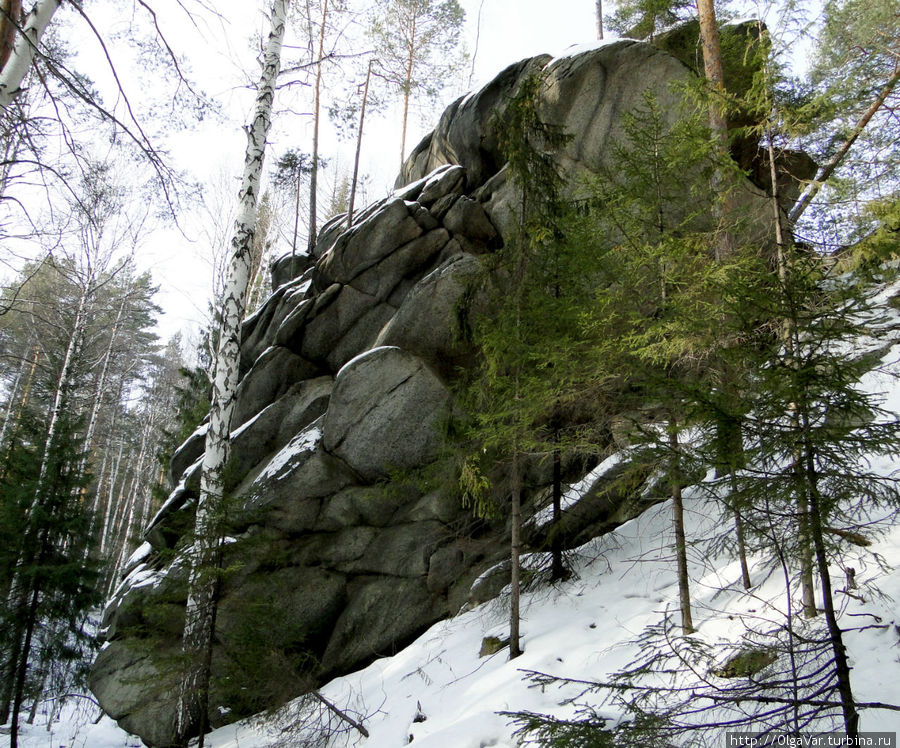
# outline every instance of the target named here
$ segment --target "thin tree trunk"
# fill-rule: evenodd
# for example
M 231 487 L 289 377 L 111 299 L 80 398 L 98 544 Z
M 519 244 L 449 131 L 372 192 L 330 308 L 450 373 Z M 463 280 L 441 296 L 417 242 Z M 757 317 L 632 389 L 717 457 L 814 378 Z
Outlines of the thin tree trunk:
M 109 341 L 104 356 L 89 419 L 88 425 L 85 434 L 85 453 L 80 462 L 79 473 L 83 473 L 86 468 L 88 460 L 93 451 L 93 440 L 105 391 L 106 380 L 109 369 L 109 365 L 127 299 L 127 291 L 122 299 L 117 312 L 116 318 L 110 332 Z
M 6 435 L 9 430 L 9 426 L 12 419 L 12 414 L 26 364 L 27 359 L 23 358 L 20 362 L 15 378 L 9 392 L 9 399 L 2 427 L 0 430 L 0 449 L 5 442 Z
M 512 458 L 512 474 L 510 559 L 510 633 L 509 658 L 514 659 L 522 654 L 520 639 L 520 597 L 521 575 L 520 559 L 521 553 L 521 477 L 520 456 L 516 445 Z
M 24 697 L 24 689 L 27 673 L 30 647 L 34 629 L 39 596 L 39 588 L 36 584 L 31 593 L 24 633 L 15 674 L 15 679 L 13 689 L 13 695 L 10 731 L 10 748 L 17 748 L 18 744 L 19 715 Z
M 742 582 L 744 589 L 749 590 L 752 586 L 747 555 L 744 522 L 739 503 L 739 488 L 736 470 L 737 466 L 743 464 L 743 440 L 739 421 L 736 430 L 731 420 L 730 426 L 726 426 L 724 422 L 720 422 L 718 429 L 728 428 L 731 433 L 726 437 L 728 441 L 724 446 L 727 462 L 727 467 L 731 491 L 731 502 L 733 509 L 739 563 L 741 570 Z M 740 454 L 740 462 L 735 458 Z
M 20 400 L 13 423 L 13 429 L 17 428 L 22 416 L 22 414 L 28 402 L 37 364 L 39 359 L 39 348 L 36 344 L 33 349 L 33 354 L 28 376 L 26 380 L 25 387 Z
M 101 533 L 99 552 L 102 558 L 106 552 L 112 533 L 111 526 L 114 526 L 115 515 L 119 507 L 114 507 L 113 497 L 115 484 L 118 478 L 118 475 L 124 449 L 124 439 L 119 439 L 119 446 L 118 455 L 113 467 L 111 468 L 109 478 L 109 489 L 104 517 L 104 521 Z
M 739 509 L 735 508 L 734 512 L 736 536 L 737 540 L 739 561 L 741 570 L 743 587 L 748 590 L 752 587 L 752 585 L 747 558 L 744 526 L 742 514 Z
M 410 32 L 409 51 L 404 87 L 404 98 L 402 124 L 400 158 L 400 163 L 401 171 L 405 160 L 405 146 L 407 130 L 409 102 L 411 93 L 412 77 L 414 62 L 415 45 L 416 37 L 417 14 L 413 10 L 412 23 Z
M 471 64 L 467 84 L 467 88 L 472 89 L 477 57 L 479 51 L 482 23 L 482 17 L 485 0 L 480 0 L 476 23 L 476 30 L 475 37 L 471 59 Z
M 46 666 L 42 669 L 41 680 L 41 685 L 38 691 L 38 695 L 35 696 L 32 706 L 26 719 L 26 724 L 33 725 L 36 718 L 38 709 L 45 689 L 48 675 L 48 669 Z
M 790 222 L 795 223 L 809 206 L 815 196 L 834 171 L 844 159 L 852 146 L 868 124 L 871 119 L 884 104 L 887 98 L 900 80 L 900 62 L 898 62 L 890 79 L 835 153 L 818 171 L 788 215 Z
M 814 553 L 811 532 L 809 502 L 802 484 L 798 486 L 798 496 L 797 503 L 799 534 L 799 551 L 801 598 L 804 617 L 813 618 L 818 615 L 815 598 L 814 565 Z M 798 483 L 802 482 L 802 466 L 798 463 L 795 468 L 798 474 Z
M 675 548 L 677 567 L 677 575 L 682 626 L 682 631 L 686 635 L 694 632 L 691 609 L 686 544 L 686 538 L 684 526 L 684 514 L 680 470 L 677 465 L 680 460 L 680 447 L 676 428 L 674 423 L 670 423 L 669 445 L 671 452 L 671 460 L 674 468 L 670 477 L 670 486 L 673 510 L 673 521 L 675 540 Z
M 31 643 L 36 620 L 41 588 L 39 580 L 33 580 L 30 589 L 23 589 L 17 593 L 15 586 L 12 591 L 16 598 L 11 604 L 9 609 L 15 612 L 15 627 L 7 674 L 9 678 L 9 689 L 12 699 L 11 714 L 4 714 L 3 723 L 8 716 L 11 723 L 10 748 L 17 748 L 18 742 L 19 715 L 24 697 L 24 687 L 27 674 Z M 46 558 L 48 551 L 48 539 L 45 532 L 33 538 L 36 546 L 35 555 L 31 557 L 39 567 Z M 9 709 L 9 705 L 4 703 L 3 708 L 6 713 Z M 20 611 L 24 611 L 24 615 L 20 616 Z
M 351 228 L 354 212 L 356 191 L 362 143 L 363 133 L 369 88 L 374 60 L 370 59 L 368 65 L 367 74 L 363 94 L 355 155 L 353 173 L 349 198 L 347 217 L 347 229 Z
M 559 447 L 559 431 L 557 427 L 554 436 L 556 444 L 552 455 L 553 465 L 552 497 L 553 519 L 551 534 L 551 581 L 557 581 L 565 579 L 566 571 L 563 561 L 563 555 L 562 536 L 560 530 L 562 518 L 562 466 L 561 451 Z
M 208 656 L 212 642 L 218 573 L 213 567 L 217 561 L 220 542 L 218 525 L 223 495 L 224 471 L 229 452 L 229 436 L 238 378 L 241 324 L 244 315 L 251 254 L 267 135 L 270 127 L 287 12 L 287 0 L 274 0 L 271 13 L 271 28 L 267 42 L 262 72 L 258 86 L 254 118 L 249 128 L 243 179 L 239 195 L 240 209 L 236 222 L 222 315 L 222 330 L 215 360 L 211 411 L 201 475 L 201 490 L 196 511 L 194 541 L 189 553 L 189 589 L 183 643 L 187 666 L 182 682 L 176 718 L 176 736 L 184 744 L 192 733 L 204 731 L 208 706 L 209 669 Z
M 323 5 L 319 35 L 317 63 L 314 92 L 312 162 L 310 176 L 310 212 L 308 246 L 308 254 L 312 255 L 315 248 L 317 235 L 317 177 L 319 165 L 319 137 L 320 103 L 322 70 L 327 16 L 328 12 L 328 0 L 323 0 Z
M 8 60 L 0 72 L 0 110 L 6 110 L 21 90 L 22 83 L 30 68 L 43 35 L 53 16 L 61 4 L 61 0 L 38 0 L 26 17 L 22 31 L 17 36 Z
M 822 590 L 824 612 L 833 653 L 837 687 L 841 702 L 846 734 L 853 739 L 857 738 L 859 729 L 859 715 L 855 707 L 850 678 L 850 666 L 834 606 L 832 588 L 823 531 L 824 521 L 822 516 L 818 486 L 818 478 L 812 446 L 807 441 L 804 454 L 806 478 L 809 491 L 809 506 L 810 530 L 815 553 L 817 570 Z M 803 427 L 807 438 L 809 425 L 804 418 Z
M 596 11 L 598 39 L 603 41 L 604 37 L 603 10 L 602 0 L 596 0 Z
M 327 699 L 317 690 L 312 690 L 311 695 L 326 707 L 330 711 L 359 732 L 365 739 L 371 736 L 363 724 L 355 720 Z
M 296 249 L 299 225 L 300 199 L 300 193 L 302 178 L 302 173 L 298 170 L 296 187 L 295 192 L 295 210 L 292 245 L 291 254 L 292 260 L 296 253 Z
M 795 471 L 798 487 L 797 504 L 800 550 L 799 554 L 800 570 L 801 598 L 804 616 L 813 619 L 817 614 L 813 573 L 813 554 L 809 531 L 809 508 L 801 474 L 802 468 L 799 454 L 795 454 Z M 772 208 L 775 231 L 777 272 L 782 288 L 782 294 L 786 293 L 788 277 L 787 249 L 778 192 L 777 167 L 772 133 L 767 131 L 767 153 L 771 186 L 769 200 Z M 783 327 L 783 338 L 790 366 L 794 366 L 796 355 L 795 327 L 790 309 L 786 306 L 784 310 Z M 799 417 L 797 413 L 796 404 L 792 404 L 789 415 L 795 430 L 799 428 Z
M 123 518 L 124 522 L 124 529 L 120 535 L 121 539 L 113 572 L 112 579 L 116 579 L 123 567 L 125 561 L 131 554 L 130 538 L 134 521 L 141 480 L 142 464 L 144 457 L 140 455 L 133 475 L 132 482 L 127 501 L 125 502 L 126 510 Z
M 50 456 L 55 445 L 56 432 L 63 414 L 62 410 L 63 398 L 68 387 L 73 361 L 80 346 L 84 322 L 83 318 L 88 298 L 91 292 L 92 281 L 88 278 L 81 293 L 73 324 L 73 328 L 67 346 L 62 367 L 58 379 L 54 400 L 48 425 L 45 445 L 40 468 L 35 499 L 27 516 L 29 518 L 36 507 L 35 503 L 39 498 L 44 480 L 48 469 Z

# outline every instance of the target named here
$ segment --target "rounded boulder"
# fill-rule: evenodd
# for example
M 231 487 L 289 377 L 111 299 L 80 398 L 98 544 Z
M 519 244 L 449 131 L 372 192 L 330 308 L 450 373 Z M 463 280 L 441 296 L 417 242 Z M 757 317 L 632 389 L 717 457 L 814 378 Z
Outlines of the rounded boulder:
M 396 347 L 379 347 L 366 352 L 347 363 L 337 375 L 331 400 L 324 419 L 323 442 L 325 449 L 343 460 L 362 477 L 372 481 L 387 477 L 397 470 L 409 470 L 435 459 L 442 440 L 441 429 L 450 401 L 450 393 L 433 371 L 419 358 Z

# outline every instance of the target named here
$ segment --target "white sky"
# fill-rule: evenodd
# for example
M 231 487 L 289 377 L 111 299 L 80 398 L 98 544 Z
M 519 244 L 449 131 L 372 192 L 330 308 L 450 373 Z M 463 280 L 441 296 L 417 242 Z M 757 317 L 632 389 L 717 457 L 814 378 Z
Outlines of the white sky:
M 254 41 L 268 30 L 263 11 L 269 0 L 221 0 L 215 3 L 201 2 L 213 6 L 220 16 L 198 14 L 193 23 L 178 8 L 182 3 L 157 3 L 159 26 L 176 51 L 184 55 L 198 89 L 221 105 L 225 120 L 211 118 L 187 131 L 171 126 L 160 142 L 171 153 L 173 164 L 201 183 L 218 173 L 240 174 L 245 144 L 242 127 L 251 110 L 255 80 L 258 74 Z M 596 35 L 595 0 L 460 0 L 467 13 L 466 46 L 475 57 L 472 88 L 480 87 L 510 63 L 544 52 L 557 55 L 568 47 L 593 42 Z M 139 253 L 141 267 L 151 270 L 162 289 L 157 301 L 166 312 L 160 331 L 165 338 L 182 328 L 203 322 L 212 285 L 208 243 L 202 240 L 196 216 L 187 213 L 179 216 L 183 232 L 172 229 L 147 234 Z M 369 175 L 368 200 L 381 199 L 392 186 L 399 164 L 400 116 L 398 107 L 377 118 L 367 119 L 360 172 Z M 302 97 L 280 94 L 275 106 L 282 110 L 273 127 L 267 159 L 270 167 L 275 157 L 291 147 L 311 151 L 311 118 L 301 114 L 310 110 L 308 87 Z M 101 91 L 113 91 L 108 65 L 99 46 L 86 39 L 84 25 L 76 22 L 67 36 L 73 45 L 78 38 L 79 67 L 90 73 Z M 347 170 L 352 166 L 353 142 L 338 141 L 327 120 L 323 126 L 321 154 L 333 163 L 320 177 L 325 186 L 337 171 L 335 162 Z M 152 71 L 136 70 L 116 57 L 116 69 L 132 99 L 139 102 L 142 91 L 157 88 Z M 113 6 L 120 17 L 120 27 L 107 23 L 104 33 L 115 53 L 115 31 L 125 31 L 122 16 L 134 12 L 134 18 L 146 24 L 147 19 L 136 6 L 109 1 L 92 6 L 98 19 Z M 411 113 L 406 149 L 407 154 L 438 119 L 442 105 L 425 120 Z M 463 85 L 447 92 L 446 103 L 466 91 Z M 475 44 L 479 7 L 481 11 L 480 37 L 476 51 Z M 202 0 L 184 0 L 185 7 L 197 7 Z M 603 8 L 608 15 L 613 3 L 607 0 Z M 327 202 L 324 188 L 318 200 Z M 236 199 L 237 184 L 235 180 L 232 199 Z
M 265 28 L 259 2 L 217 2 L 216 7 L 225 20 L 202 25 L 203 39 L 198 43 L 198 30 L 183 23 L 183 17 L 159 18 L 164 31 L 178 48 L 194 47 L 189 61 L 200 88 L 220 102 L 233 121 L 224 123 L 211 121 L 193 131 L 177 133 L 168 143 L 177 164 L 202 179 L 223 168 L 239 173 L 243 160 L 244 138 L 241 128 L 252 106 L 252 92 L 239 86 L 257 75 L 250 38 Z M 544 52 L 556 53 L 572 45 L 592 40 L 595 35 L 594 0 L 558 0 L 555 4 L 541 0 L 484 0 L 473 87 L 481 86 L 511 62 Z M 158 301 L 166 313 L 161 332 L 166 337 L 188 323 L 202 320 L 211 283 L 204 247 L 172 230 L 150 236 L 140 256 L 162 288 Z M 384 196 L 392 185 L 399 163 L 399 113 L 395 111 L 367 124 L 361 170 L 372 175 L 368 197 L 373 200 Z M 309 150 L 311 141 L 310 118 L 283 111 L 274 125 L 268 159 L 292 146 Z M 481 0 L 460 0 L 467 11 L 466 43 L 471 55 L 474 50 L 476 21 Z M 407 153 L 434 124 L 442 108 L 438 108 L 428 123 L 411 114 Z M 341 148 L 343 164 L 351 165 L 352 143 L 338 143 L 330 133 L 324 133 L 322 151 L 326 158 Z M 189 216 L 183 223 L 189 234 L 196 234 Z M 462 91 L 448 92 L 447 103 Z

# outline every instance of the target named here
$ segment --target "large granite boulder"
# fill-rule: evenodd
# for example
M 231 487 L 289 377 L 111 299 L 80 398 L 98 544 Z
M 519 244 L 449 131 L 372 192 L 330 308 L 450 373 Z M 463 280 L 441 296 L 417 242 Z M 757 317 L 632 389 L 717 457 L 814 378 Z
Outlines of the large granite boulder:
M 394 194 L 354 215 L 335 217 L 321 229 L 312 256 L 281 258 L 272 270 L 277 290 L 244 325 L 240 382 L 233 425 L 233 456 L 227 472 L 229 535 L 213 659 L 212 725 L 261 706 L 229 686 L 243 646 L 262 621 L 269 654 L 290 676 L 273 700 L 296 695 L 318 682 L 395 651 L 440 618 L 454 613 L 467 601 L 474 580 L 506 556 L 508 529 L 502 521 L 475 520 L 461 503 L 452 461 L 442 456 L 442 435 L 453 409 L 452 389 L 460 370 L 473 364 L 474 353 L 459 325 L 460 307 L 478 310 L 489 256 L 512 236 L 518 199 L 500 152 L 504 110 L 527 75 L 541 77 L 539 109 L 543 117 L 572 136 L 555 155 L 571 195 L 578 195 L 582 177 L 613 168 L 613 142 L 622 134 L 622 116 L 643 104 L 648 89 L 671 121 L 680 115 L 680 86 L 693 75 L 686 65 L 660 48 L 633 41 L 619 41 L 557 59 L 541 56 L 513 64 L 488 85 L 451 105 L 404 165 Z M 103 709 L 152 746 L 171 745 L 178 689 L 171 672 L 178 658 L 186 589 L 186 553 L 198 497 L 205 428 L 201 426 L 172 459 L 172 493 L 146 528 L 144 547 L 131 561 L 103 616 L 107 640 L 89 681 Z M 598 477 L 585 502 L 567 518 L 563 533 L 570 542 L 581 542 L 589 530 L 602 532 L 628 517 L 629 496 L 607 475 Z M 545 495 L 550 473 L 539 465 L 529 472 L 527 512 Z M 543 527 L 535 522 L 528 533 L 542 543 Z M 748 182 L 748 204 L 764 199 Z
M 393 471 L 409 471 L 434 459 L 442 440 L 441 425 L 446 416 L 450 401 L 450 393 L 440 380 L 419 358 L 396 347 L 379 347 L 359 356 L 344 366 L 337 375 L 334 389 L 323 426 L 323 442 L 325 449 L 344 460 L 357 474 L 369 480 L 389 477 Z

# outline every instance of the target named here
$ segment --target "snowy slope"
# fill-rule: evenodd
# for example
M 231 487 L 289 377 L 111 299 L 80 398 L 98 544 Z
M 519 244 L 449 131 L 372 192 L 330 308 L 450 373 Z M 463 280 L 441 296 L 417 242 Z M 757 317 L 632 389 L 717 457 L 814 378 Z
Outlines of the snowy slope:
M 367 741 L 356 733 L 343 735 L 330 744 L 390 748 L 413 742 L 422 748 L 515 747 L 509 720 L 496 712 L 525 710 L 569 716 L 572 707 L 559 707 L 561 698 L 574 692 L 530 687 L 522 672 L 532 670 L 579 679 L 600 679 L 627 664 L 635 654 L 634 638 L 666 612 L 677 613 L 677 592 L 672 555 L 668 504 L 660 504 L 607 536 L 579 550 L 577 581 L 525 595 L 523 629 L 524 655 L 509 663 L 505 650 L 484 658 L 478 657 L 483 636 L 505 636 L 506 615 L 501 604 L 489 603 L 434 627 L 398 655 L 377 661 L 365 670 L 333 681 L 322 690 L 326 698 L 361 717 L 371 736 Z M 873 581 L 894 600 L 848 600 L 842 624 L 852 626 L 849 614 L 867 613 L 866 622 L 880 621 L 884 627 L 848 634 L 857 700 L 900 703 L 900 649 L 894 624 L 900 616 L 895 600 L 900 599 L 900 530 L 892 532 L 856 559 L 859 581 Z M 692 579 L 698 635 L 710 641 L 738 641 L 744 628 L 735 614 L 750 611 L 783 610 L 782 582 L 775 574 L 747 594 L 741 589 L 739 566 L 729 560 L 703 556 L 693 549 Z M 217 748 L 263 745 L 285 739 L 277 720 L 270 725 L 237 725 L 215 732 L 211 744 Z M 698 537 L 718 521 L 704 498 L 687 499 L 689 537 Z M 866 712 L 861 727 L 868 731 L 900 731 L 900 712 Z M 882 573 L 871 553 L 877 552 L 892 570 Z M 426 721 L 413 722 L 419 704 Z
M 328 745 L 394 748 L 412 741 L 421 748 L 511 748 L 517 744 L 509 718 L 497 713 L 507 711 L 532 711 L 570 717 L 574 707 L 559 705 L 565 696 L 574 696 L 578 691 L 533 687 L 522 671 L 537 671 L 575 679 L 600 680 L 624 667 L 636 654 L 635 638 L 647 627 L 678 611 L 669 503 L 665 503 L 577 550 L 574 581 L 523 595 L 523 656 L 509 663 L 505 649 L 491 656 L 479 657 L 483 636 L 504 637 L 508 626 L 502 599 L 437 624 L 398 655 L 377 661 L 364 670 L 332 681 L 323 690 L 323 695 L 364 723 L 371 736 L 367 740 L 353 729 L 333 738 Z M 854 694 L 858 702 L 877 701 L 900 705 L 900 528 L 893 526 L 870 547 L 849 549 L 843 563 L 856 569 L 860 589 L 843 591 L 844 570 L 831 569 L 852 666 Z M 711 553 L 702 539 L 710 537 L 721 525 L 720 512 L 700 488 L 686 494 L 687 536 L 696 540 L 691 550 L 691 579 L 697 637 L 711 643 L 739 643 L 746 626 L 740 615 L 783 623 L 786 609 L 783 580 L 778 573 L 767 574 L 760 558 L 751 568 L 755 588 L 743 591 L 737 561 Z M 232 726 L 215 732 L 211 744 L 216 748 L 299 744 L 299 733 L 282 730 L 296 715 Z M 879 368 L 868 375 L 861 385 L 870 392 L 883 394 L 885 408 L 900 415 L 900 344 L 888 347 Z M 897 338 L 900 315 L 886 303 L 900 291 L 897 283 L 876 290 L 875 300 L 885 305 L 872 319 L 871 337 L 858 341 L 854 353 L 883 347 Z M 865 731 L 900 731 L 900 711 L 864 710 L 860 728 Z M 871 467 L 886 476 L 900 468 L 886 459 L 873 459 Z
M 326 745 L 395 748 L 411 742 L 422 748 L 513 748 L 517 743 L 506 711 L 532 711 L 570 717 L 575 707 L 559 705 L 563 698 L 578 693 L 570 687 L 534 688 L 522 671 L 537 671 L 576 679 L 601 680 L 626 665 L 636 654 L 635 638 L 649 626 L 678 611 L 669 504 L 663 502 L 609 534 L 588 543 L 573 555 L 576 578 L 556 586 L 526 593 L 522 598 L 524 655 L 510 663 L 505 649 L 485 657 L 478 656 L 485 636 L 505 637 L 507 622 L 503 598 L 437 624 L 399 654 L 379 660 L 363 670 L 332 681 L 321 690 L 325 697 L 364 724 L 371 737 L 345 728 Z M 891 527 L 868 548 L 852 547 L 843 561 L 857 570 L 858 590 L 835 592 L 853 668 L 853 689 L 857 701 L 900 702 L 900 527 Z M 767 573 L 760 557 L 750 567 L 755 587 L 747 593 L 741 588 L 738 562 L 713 552 L 704 541 L 722 527 L 720 512 L 701 487 L 685 493 L 687 535 L 695 541 L 690 550 L 696 638 L 711 643 L 738 643 L 746 629 L 741 615 L 783 623 L 785 612 L 784 582 L 778 573 Z M 877 290 L 884 312 L 873 318 L 872 338 L 858 341 L 857 351 L 885 348 L 882 367 L 865 378 L 862 386 L 870 392 L 883 393 L 885 408 L 900 415 L 900 344 L 885 346 L 898 337 L 899 314 L 886 303 L 900 291 L 900 284 Z M 303 714 L 300 700 L 279 715 L 251 720 L 217 730 L 206 741 L 213 748 L 237 748 L 304 745 L 311 735 L 286 728 Z M 52 741 L 43 727 L 28 727 L 23 745 L 110 748 L 139 745 L 105 720 L 97 727 L 78 725 L 74 718 L 55 726 Z M 900 711 L 864 710 L 861 730 L 900 732 Z M 900 467 L 885 459 L 873 460 L 871 467 L 886 476 Z M 833 568 L 836 591 L 843 587 L 844 570 Z M 600 706 L 614 717 L 613 707 Z

